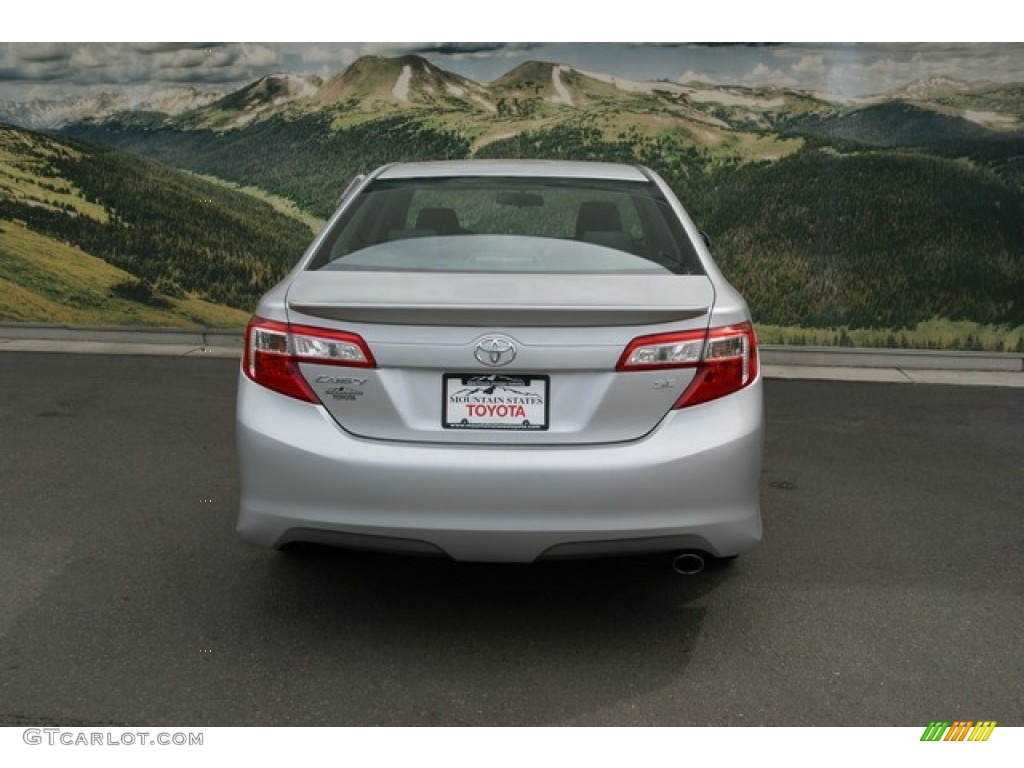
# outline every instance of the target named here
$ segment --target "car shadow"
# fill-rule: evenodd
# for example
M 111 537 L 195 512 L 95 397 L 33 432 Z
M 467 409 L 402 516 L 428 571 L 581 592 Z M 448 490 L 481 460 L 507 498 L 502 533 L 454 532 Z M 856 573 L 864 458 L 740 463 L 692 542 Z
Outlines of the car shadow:
M 699 641 L 706 609 L 697 603 L 734 571 L 733 561 L 713 561 L 697 576 L 683 576 L 671 570 L 668 556 L 555 561 L 526 565 L 475 564 L 303 546 L 298 552 L 274 553 L 258 590 L 259 608 L 275 626 L 319 648 L 315 655 L 357 645 L 380 686 L 394 685 L 403 692 L 392 699 L 385 721 L 412 724 L 541 724 L 571 722 L 603 708 L 679 682 Z M 356 723 L 382 722 L 370 709 L 358 714 Z

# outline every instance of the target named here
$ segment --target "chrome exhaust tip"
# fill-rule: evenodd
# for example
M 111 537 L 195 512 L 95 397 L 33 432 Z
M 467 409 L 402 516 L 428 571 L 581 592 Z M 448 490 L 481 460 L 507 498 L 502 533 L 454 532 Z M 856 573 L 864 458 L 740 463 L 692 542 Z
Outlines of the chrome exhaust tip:
M 682 552 L 676 554 L 672 557 L 671 564 L 674 571 L 682 575 L 692 576 L 701 572 L 705 566 L 705 560 L 703 556 L 696 552 Z

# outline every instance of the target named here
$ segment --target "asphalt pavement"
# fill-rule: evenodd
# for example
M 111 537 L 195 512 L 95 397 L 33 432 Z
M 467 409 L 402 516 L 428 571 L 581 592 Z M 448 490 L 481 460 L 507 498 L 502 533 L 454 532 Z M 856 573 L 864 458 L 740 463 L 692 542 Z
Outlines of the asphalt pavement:
M 925 725 L 931 720 L 984 719 L 1024 726 L 1024 440 L 1024 392 L 1015 388 L 772 379 L 766 383 L 767 435 L 762 491 L 766 540 L 757 551 L 693 577 L 676 576 L 661 557 L 495 566 L 328 550 L 285 554 L 248 547 L 237 538 L 233 411 L 236 360 L 221 358 L 8 352 L 0 364 L 0 725 L 226 725 Z

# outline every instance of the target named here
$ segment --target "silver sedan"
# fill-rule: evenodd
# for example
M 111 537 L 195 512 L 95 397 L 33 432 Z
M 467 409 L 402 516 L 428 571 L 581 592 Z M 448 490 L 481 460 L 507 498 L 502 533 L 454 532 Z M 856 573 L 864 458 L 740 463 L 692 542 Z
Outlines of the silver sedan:
M 238 387 L 237 426 L 241 494 L 238 533 L 249 542 L 278 549 L 294 542 L 318 542 L 353 548 L 440 555 L 466 561 L 530 562 L 543 558 L 658 552 L 676 553 L 681 568 L 698 569 L 702 557 L 731 557 L 752 549 L 761 539 L 759 492 L 763 423 L 762 388 L 754 330 L 746 303 L 719 272 L 697 228 L 665 182 L 647 168 L 611 164 L 529 161 L 458 161 L 389 165 L 352 182 L 323 231 L 285 279 L 262 298 L 248 327 Z

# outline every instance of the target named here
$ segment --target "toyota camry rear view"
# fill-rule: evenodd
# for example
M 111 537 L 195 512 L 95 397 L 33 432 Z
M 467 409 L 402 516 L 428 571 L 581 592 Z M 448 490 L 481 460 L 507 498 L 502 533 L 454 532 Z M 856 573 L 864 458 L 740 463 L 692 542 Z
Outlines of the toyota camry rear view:
M 291 273 L 261 300 L 247 330 L 236 404 L 241 498 L 237 530 L 248 542 L 278 548 L 294 542 L 317 542 L 352 548 L 439 555 L 467 561 L 529 562 L 544 558 L 651 552 L 690 552 L 726 558 L 748 551 L 761 540 L 759 493 L 763 421 L 757 346 L 746 303 L 719 273 L 698 231 L 664 180 L 646 168 L 610 164 L 531 161 L 456 161 L 389 165 L 350 185 L 333 216 Z

